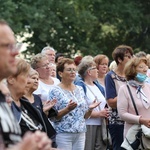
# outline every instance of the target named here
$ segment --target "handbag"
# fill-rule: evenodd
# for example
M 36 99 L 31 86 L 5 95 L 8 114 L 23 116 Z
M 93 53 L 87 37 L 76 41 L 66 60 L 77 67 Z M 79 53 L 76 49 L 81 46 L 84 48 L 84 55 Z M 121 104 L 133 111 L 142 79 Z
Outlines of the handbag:
M 108 120 L 106 118 L 102 118 L 101 121 L 101 128 L 102 136 L 101 134 L 102 138 L 102 139 L 105 144 L 106 146 L 107 144 L 107 149 L 105 150 L 110 150 L 113 148 L 111 147 L 112 143 L 111 138 L 108 127 Z
M 132 150 L 143 149 L 150 150 L 150 129 L 148 128 L 144 125 L 135 125 L 137 124 L 134 125 L 129 129 L 125 138 L 121 146 L 122 147 L 128 150 Z M 131 91 L 128 84 L 127 83 L 127 88 L 129 92 L 134 108 L 137 115 L 139 115 L 138 111 L 135 104 Z

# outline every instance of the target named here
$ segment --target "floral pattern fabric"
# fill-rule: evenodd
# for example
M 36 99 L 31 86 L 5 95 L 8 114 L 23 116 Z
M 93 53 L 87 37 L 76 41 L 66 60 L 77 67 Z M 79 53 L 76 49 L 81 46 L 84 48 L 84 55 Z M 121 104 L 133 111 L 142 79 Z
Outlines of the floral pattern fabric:
M 49 99 L 51 100 L 55 98 L 57 99 L 57 104 L 56 102 L 55 108 L 58 110 L 60 110 L 66 107 L 68 104 L 70 100 L 74 101 L 77 103 L 77 107 L 64 116 L 59 120 L 55 120 L 54 123 L 54 127 L 58 134 L 59 133 L 73 133 L 86 132 L 86 126 L 84 116 L 88 109 L 88 106 L 85 99 L 85 95 L 83 90 L 82 87 L 76 86 L 75 90 L 73 92 L 69 91 L 63 89 L 58 86 L 54 86 L 54 87 L 50 89 L 49 94 Z

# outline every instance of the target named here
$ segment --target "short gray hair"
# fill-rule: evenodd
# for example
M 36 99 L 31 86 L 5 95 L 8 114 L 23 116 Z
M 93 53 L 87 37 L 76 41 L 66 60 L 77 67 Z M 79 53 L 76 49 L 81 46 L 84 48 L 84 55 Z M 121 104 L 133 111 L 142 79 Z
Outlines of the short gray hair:
M 30 64 L 33 69 L 37 69 L 38 67 L 38 65 L 37 64 L 41 62 L 43 59 L 48 59 L 47 56 L 41 53 L 39 53 L 35 55 L 31 58 Z
M 94 65 L 96 65 L 96 64 L 93 59 L 93 57 L 89 55 L 90 56 L 87 56 L 83 57 L 79 65 L 78 66 L 78 72 L 83 79 L 84 79 L 84 78 L 86 75 L 87 70 Z
M 47 46 L 48 47 L 44 47 L 41 52 L 43 54 L 45 54 L 46 51 L 49 50 L 56 52 L 53 47 Z

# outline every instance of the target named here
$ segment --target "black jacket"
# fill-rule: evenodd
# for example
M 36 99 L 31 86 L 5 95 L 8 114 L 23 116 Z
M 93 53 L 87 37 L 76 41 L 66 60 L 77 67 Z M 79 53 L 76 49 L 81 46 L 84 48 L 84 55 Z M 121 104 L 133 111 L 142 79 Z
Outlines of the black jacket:
M 26 132 L 31 130 L 29 128 L 26 122 L 26 124 L 21 124 L 21 115 L 22 107 L 23 107 L 27 110 L 29 114 L 32 114 L 33 118 L 43 126 L 42 131 L 46 132 L 49 138 L 53 139 L 51 140 L 55 139 L 56 133 L 55 129 L 52 126 L 44 112 L 37 109 L 33 106 L 32 105 L 25 97 L 22 97 L 20 100 L 21 104 L 21 108 L 19 108 L 13 101 L 11 107 L 11 108 L 13 112 L 13 113 L 20 125 L 22 131 L 24 135 L 25 133 Z

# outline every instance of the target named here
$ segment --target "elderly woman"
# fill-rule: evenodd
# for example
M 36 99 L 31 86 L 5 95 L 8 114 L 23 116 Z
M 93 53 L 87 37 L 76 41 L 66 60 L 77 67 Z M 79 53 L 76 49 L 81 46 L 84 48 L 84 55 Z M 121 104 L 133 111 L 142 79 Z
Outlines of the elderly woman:
M 126 80 L 124 72 L 124 68 L 126 63 L 131 59 L 133 55 L 133 51 L 131 47 L 129 46 L 124 45 L 120 45 L 115 48 L 112 54 L 112 56 L 115 61 L 117 65 L 114 70 L 110 70 L 106 75 L 105 79 L 105 83 L 106 99 L 111 111 L 109 118 L 109 131 L 111 136 L 113 148 L 113 150 L 120 150 L 121 143 L 123 142 L 123 137 L 124 121 L 118 116 L 117 105 L 117 97 L 118 91 L 121 85 L 126 84 Z
M 58 143 L 58 148 L 62 149 L 63 150 L 84 150 L 85 140 L 85 134 L 86 130 L 85 119 L 90 117 L 92 110 L 99 105 L 99 102 L 93 102 L 88 107 L 82 87 L 77 86 L 73 84 L 73 82 L 76 76 L 76 66 L 73 60 L 68 58 L 64 58 L 61 62 L 58 63 L 57 68 L 60 78 L 61 76 L 61 80 L 60 84 L 52 88 L 49 93 L 49 99 L 57 98 L 57 102 L 55 106 L 57 110 L 60 110 L 65 108 L 67 104 L 71 102 L 75 102 L 76 106 L 72 111 L 68 110 L 66 115 L 65 116 L 63 115 L 59 117 L 57 117 L 54 123 L 55 128 L 57 132 L 56 139 L 57 145 Z
M 17 72 L 14 74 L 8 77 L 7 81 L 8 83 L 8 87 L 10 91 L 13 101 L 11 105 L 12 110 L 21 128 L 22 134 L 23 136 L 27 131 L 31 131 L 33 132 L 37 130 L 43 131 L 47 133 L 48 136 L 49 134 L 43 118 L 39 112 L 35 109 L 23 95 L 25 94 L 25 91 L 29 89 L 28 86 L 27 81 L 28 83 L 28 78 L 30 69 L 30 65 L 24 60 L 22 59 L 18 59 L 17 62 Z M 43 149 L 48 150 L 50 150 L 50 142 L 49 145 L 45 145 L 43 148 Z
M 106 104 L 106 101 L 104 95 L 104 90 L 102 86 L 97 82 L 96 81 L 98 77 L 98 72 L 96 64 L 91 56 L 84 56 L 78 67 L 78 72 L 81 77 L 81 79 L 77 81 L 76 82 L 75 84 L 82 86 L 84 90 L 86 97 L 87 97 L 86 100 L 89 106 L 95 99 L 97 102 L 101 102 L 99 106 L 100 107 L 95 108 L 91 114 L 90 119 L 89 117 L 86 121 L 86 125 L 87 129 L 86 135 L 85 150 L 95 150 L 93 149 L 99 150 L 106 149 L 106 146 L 102 140 L 101 127 L 101 118 L 108 117 L 108 110 L 109 109 L 105 108 Z
M 96 55 L 94 58 L 94 62 L 95 61 L 98 72 L 98 76 L 97 80 L 105 89 L 105 76 L 108 71 L 108 67 L 109 59 L 106 55 L 98 54 L 100 55 Z
M 48 93 L 52 85 L 56 85 L 59 84 L 60 81 L 56 78 L 51 77 L 51 65 L 48 60 L 47 56 L 42 54 L 38 54 L 34 56 L 33 56 L 30 63 L 31 63 L 32 68 L 36 70 L 39 74 L 39 84 L 38 89 L 33 93 L 38 95 L 42 98 L 41 99 L 43 102 L 44 103 L 48 100 L 47 97 L 48 97 Z
M 33 93 L 38 87 L 38 85 L 39 75 L 37 71 L 31 68 L 29 73 L 28 82 L 28 89 L 25 93 L 24 97 L 29 100 L 29 101 L 32 105 L 33 106 L 40 112 L 43 119 L 45 123 L 48 135 L 51 139 L 52 141 L 52 145 L 53 147 L 57 147 L 56 144 L 55 139 L 56 133 L 50 122 L 49 122 L 47 117 L 48 116 L 49 117 L 53 117 L 58 114 L 56 113 L 54 114 L 53 112 L 53 115 L 51 110 L 53 106 L 56 103 L 50 104 L 52 103 L 47 103 L 45 107 L 44 106 L 44 110 L 43 107 L 42 102 L 40 97 L 37 95 L 33 94 Z M 45 113 L 42 111 L 45 110 Z M 45 115 L 47 114 L 47 116 Z
M 147 60 L 144 58 L 137 58 L 135 57 L 126 64 L 124 72 L 130 89 L 139 115 L 137 115 L 133 105 L 131 97 L 127 88 L 127 85 L 124 85 L 120 87 L 118 95 L 118 99 L 117 104 L 118 112 L 120 116 L 125 122 L 124 133 L 124 137 L 125 137 L 129 129 L 135 124 L 142 124 L 148 127 L 150 127 L 150 99 L 149 95 L 150 89 L 150 84 L 144 82 L 147 76 L 146 75 L 148 67 L 147 64 Z

